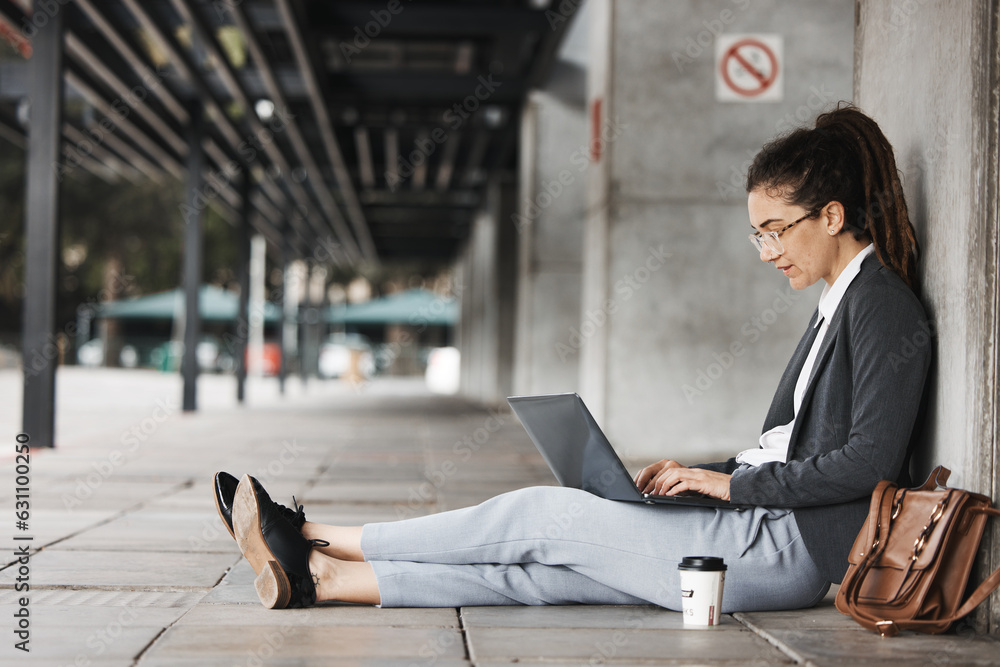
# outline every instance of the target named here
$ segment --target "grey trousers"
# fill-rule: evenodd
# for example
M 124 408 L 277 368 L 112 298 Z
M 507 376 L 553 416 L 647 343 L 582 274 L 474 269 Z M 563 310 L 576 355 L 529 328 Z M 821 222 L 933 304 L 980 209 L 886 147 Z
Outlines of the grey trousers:
M 532 487 L 497 496 L 477 506 L 394 522 L 366 524 L 362 529 L 361 550 L 375 572 L 383 607 L 446 607 L 521 604 L 653 604 L 679 611 L 681 607 L 677 565 L 684 556 L 721 556 L 727 564 L 722 612 L 807 608 L 817 603 L 830 587 L 807 553 L 791 510 L 756 508 L 740 511 L 608 501 L 583 491 L 558 487 Z

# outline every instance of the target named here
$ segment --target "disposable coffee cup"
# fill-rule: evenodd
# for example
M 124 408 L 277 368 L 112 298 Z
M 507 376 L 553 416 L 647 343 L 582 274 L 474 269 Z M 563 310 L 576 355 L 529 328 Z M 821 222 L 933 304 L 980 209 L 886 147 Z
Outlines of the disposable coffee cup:
M 684 557 L 678 567 L 679 571 L 682 601 L 683 621 L 685 626 L 697 626 L 702 627 L 719 625 L 726 567 L 723 559 L 718 557 L 697 556 L 695 557 Z

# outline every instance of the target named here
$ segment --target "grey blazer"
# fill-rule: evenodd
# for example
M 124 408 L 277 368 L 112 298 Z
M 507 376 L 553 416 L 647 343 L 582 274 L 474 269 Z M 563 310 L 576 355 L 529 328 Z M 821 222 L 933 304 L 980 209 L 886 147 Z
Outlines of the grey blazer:
M 871 493 L 880 480 L 889 479 L 907 484 L 910 443 L 919 412 L 932 349 L 933 327 L 917 297 L 893 271 L 882 267 L 874 253 L 866 258 L 835 312 L 813 368 L 791 436 L 787 460 L 746 468 L 734 460 L 695 466 L 732 474 L 730 490 L 732 502 L 792 509 L 806 547 L 818 567 L 832 583 L 839 583 L 847 569 L 847 555 L 867 515 Z M 817 333 L 817 310 L 782 376 L 763 425 L 763 432 L 793 419 L 793 394 L 797 378 Z

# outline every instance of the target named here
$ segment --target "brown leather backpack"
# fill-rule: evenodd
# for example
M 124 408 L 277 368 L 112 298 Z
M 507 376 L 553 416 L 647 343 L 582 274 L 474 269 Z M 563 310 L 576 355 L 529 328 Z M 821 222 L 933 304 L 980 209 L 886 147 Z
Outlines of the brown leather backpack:
M 849 567 L 836 597 L 836 608 L 865 627 L 884 636 L 892 636 L 904 629 L 936 634 L 946 631 L 953 622 L 968 614 L 1000 585 L 1000 567 L 995 571 L 962 603 L 973 562 L 989 515 L 1000 516 L 986 496 L 944 486 L 951 472 L 939 465 L 921 487 L 900 490 L 893 482 L 881 481 L 873 493 L 868 517 L 849 555 Z

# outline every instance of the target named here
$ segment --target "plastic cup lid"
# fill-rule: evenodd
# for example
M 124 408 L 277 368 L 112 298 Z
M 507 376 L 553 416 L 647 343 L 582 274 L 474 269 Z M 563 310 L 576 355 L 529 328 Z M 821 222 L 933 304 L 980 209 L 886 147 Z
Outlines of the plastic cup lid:
M 678 569 L 685 570 L 714 571 L 723 571 L 727 570 L 727 566 L 724 562 L 724 558 L 705 556 L 697 556 L 693 557 L 684 557 L 678 567 Z

